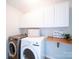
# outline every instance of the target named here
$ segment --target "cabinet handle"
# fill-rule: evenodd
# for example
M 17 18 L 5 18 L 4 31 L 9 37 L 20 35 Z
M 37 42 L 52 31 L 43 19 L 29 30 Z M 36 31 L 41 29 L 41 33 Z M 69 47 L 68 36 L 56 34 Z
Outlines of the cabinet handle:
M 57 48 L 59 48 L 59 44 L 61 43 L 57 42 Z

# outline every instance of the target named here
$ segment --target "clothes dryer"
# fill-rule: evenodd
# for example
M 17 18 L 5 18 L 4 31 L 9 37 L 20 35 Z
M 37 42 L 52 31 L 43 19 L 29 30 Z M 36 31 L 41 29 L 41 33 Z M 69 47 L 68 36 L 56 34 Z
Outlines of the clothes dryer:
M 8 49 L 7 47 L 8 53 L 7 51 L 8 57 L 7 59 L 20 59 L 20 51 L 21 39 L 27 37 L 26 35 L 13 35 L 15 36 L 10 36 L 8 39 L 8 44 L 7 42 L 8 46 Z

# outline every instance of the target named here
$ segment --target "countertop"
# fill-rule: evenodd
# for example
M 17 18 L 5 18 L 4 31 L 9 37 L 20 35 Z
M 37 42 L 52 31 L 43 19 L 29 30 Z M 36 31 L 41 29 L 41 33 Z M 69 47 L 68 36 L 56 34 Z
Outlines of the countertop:
M 59 38 L 48 36 L 48 41 L 57 42 L 65 44 L 72 44 L 72 39 L 71 39 Z

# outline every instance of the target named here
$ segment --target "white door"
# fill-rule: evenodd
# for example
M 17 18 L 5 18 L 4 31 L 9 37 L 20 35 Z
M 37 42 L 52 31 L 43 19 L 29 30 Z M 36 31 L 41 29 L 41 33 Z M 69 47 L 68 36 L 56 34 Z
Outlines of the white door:
M 52 6 L 49 6 L 43 9 L 43 26 L 46 27 L 54 27 L 55 13 L 54 15 L 55 12 L 53 4 Z
M 39 59 L 37 54 L 35 50 L 31 47 L 25 47 L 23 48 L 22 46 L 21 51 L 21 59 Z
M 60 2 L 62 3 L 57 3 L 55 6 L 55 19 L 54 23 L 55 27 L 65 27 L 69 26 L 69 2 Z

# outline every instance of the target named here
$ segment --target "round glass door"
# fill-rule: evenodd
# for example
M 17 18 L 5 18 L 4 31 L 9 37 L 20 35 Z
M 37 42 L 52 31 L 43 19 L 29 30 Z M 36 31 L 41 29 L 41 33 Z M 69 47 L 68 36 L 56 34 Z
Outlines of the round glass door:
M 16 47 L 14 43 L 10 42 L 9 47 L 9 52 L 10 56 L 15 56 L 16 54 Z
M 25 49 L 23 53 L 24 57 L 24 59 L 35 59 L 35 56 L 33 52 L 29 49 Z

